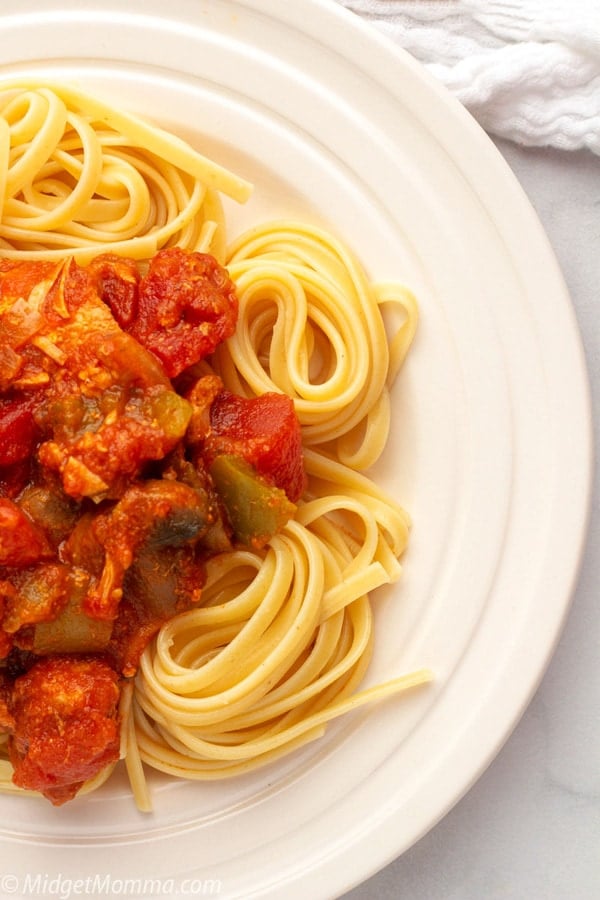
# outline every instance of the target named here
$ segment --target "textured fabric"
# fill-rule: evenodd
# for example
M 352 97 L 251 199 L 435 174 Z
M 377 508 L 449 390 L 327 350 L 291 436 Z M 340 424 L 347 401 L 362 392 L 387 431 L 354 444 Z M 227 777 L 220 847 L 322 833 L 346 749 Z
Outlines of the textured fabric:
M 587 148 L 600 155 L 600 0 L 426 0 L 337 0 L 344 6 L 367 20 L 419 60 L 461 101 L 488 132 L 525 145 L 553 146 L 564 149 Z

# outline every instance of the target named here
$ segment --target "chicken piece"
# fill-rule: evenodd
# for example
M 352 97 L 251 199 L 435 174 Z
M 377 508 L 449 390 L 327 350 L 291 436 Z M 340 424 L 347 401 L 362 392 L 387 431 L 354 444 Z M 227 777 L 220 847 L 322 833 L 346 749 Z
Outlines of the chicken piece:
M 63 263 L 44 261 L 21 262 L 0 258 L 0 390 L 5 391 L 12 385 L 29 389 L 49 384 L 49 376 L 40 362 L 40 352 L 31 342 L 43 325 L 44 313 L 43 308 L 44 300 L 51 292 L 63 268 Z
M 8 706 L 14 725 L 9 741 L 9 756 L 14 769 L 13 780 L 17 786 L 40 792 L 55 805 L 60 805 L 74 797 L 84 782 L 96 775 L 119 758 L 120 736 L 118 706 L 120 692 L 118 675 L 107 663 L 97 658 L 56 656 L 41 659 L 15 681 Z
M 97 291 L 106 288 L 111 263 L 105 262 L 103 270 L 81 268 L 72 259 L 60 263 L 11 263 L 3 260 L 0 266 L 0 354 L 13 353 L 10 372 L 0 387 L 18 397 L 34 395 L 34 401 L 4 410 L 4 416 L 18 416 L 19 432 L 17 443 L 7 443 L 4 452 L 7 464 L 16 462 L 32 449 L 33 439 L 43 440 L 37 454 L 43 468 L 59 474 L 65 493 L 78 500 L 87 497 L 96 500 L 119 497 L 147 461 L 160 459 L 172 449 L 185 432 L 192 412 L 190 404 L 175 393 L 158 359 L 122 329 Z
M 186 445 L 191 446 L 198 444 L 205 440 L 211 429 L 211 407 L 217 397 L 224 389 L 223 383 L 218 376 L 212 374 L 199 377 L 187 388 L 184 395 L 192 407 L 192 414 L 185 438 Z
M 67 566 L 54 562 L 47 562 L 18 571 L 11 581 L 15 594 L 6 600 L 4 613 L 2 619 L 2 629 L 9 634 L 15 634 L 23 626 L 50 621 L 56 617 L 66 604 L 69 596 L 69 581 L 70 571 Z
M 59 473 L 65 493 L 77 500 L 88 497 L 94 500 L 116 499 L 124 493 L 129 483 L 137 478 L 147 462 L 161 459 L 170 452 L 184 434 L 192 412 L 190 404 L 171 390 L 157 385 L 150 388 L 114 389 L 93 403 L 81 401 L 76 391 L 62 397 L 57 419 L 53 423 L 54 438 L 40 445 L 39 460 L 47 469 Z M 80 408 L 70 417 L 74 405 L 74 400 Z M 54 392 L 57 396 L 60 391 L 58 385 Z

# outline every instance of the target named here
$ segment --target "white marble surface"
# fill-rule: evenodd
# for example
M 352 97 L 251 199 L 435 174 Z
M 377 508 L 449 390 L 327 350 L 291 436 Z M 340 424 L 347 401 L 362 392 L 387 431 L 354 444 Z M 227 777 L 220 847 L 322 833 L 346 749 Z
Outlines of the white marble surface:
M 600 896 L 600 591 L 600 507 L 597 478 L 587 550 L 569 618 L 558 647 L 535 698 L 495 761 L 470 791 L 439 824 L 406 853 L 344 896 L 346 900 L 531 900 L 598 900 Z M 562 269 L 577 314 L 588 363 L 592 389 L 596 443 L 600 447 L 600 156 L 525 149 L 501 142 L 497 144 L 528 195 L 546 231 Z

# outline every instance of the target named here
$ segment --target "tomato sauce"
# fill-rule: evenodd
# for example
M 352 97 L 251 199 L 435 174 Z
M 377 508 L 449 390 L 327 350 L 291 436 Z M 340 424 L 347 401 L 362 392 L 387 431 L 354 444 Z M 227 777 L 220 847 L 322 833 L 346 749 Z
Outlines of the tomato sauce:
M 238 310 L 235 287 L 226 270 L 210 256 L 173 248 L 161 251 L 143 268 L 134 261 L 106 253 L 85 266 L 69 261 L 15 262 L 0 258 L 0 730 L 6 731 L 15 784 L 40 792 L 57 806 L 75 797 L 82 784 L 118 758 L 119 697 L 122 680 L 135 674 L 146 643 L 170 617 L 201 602 L 206 558 L 239 546 L 261 547 L 292 514 L 305 486 L 300 429 L 291 400 L 277 393 L 250 400 L 229 393 L 216 375 L 198 374 L 197 365 L 234 331 Z M 240 525 L 235 513 L 241 496 L 251 512 Z M 210 472 L 227 473 L 221 491 Z

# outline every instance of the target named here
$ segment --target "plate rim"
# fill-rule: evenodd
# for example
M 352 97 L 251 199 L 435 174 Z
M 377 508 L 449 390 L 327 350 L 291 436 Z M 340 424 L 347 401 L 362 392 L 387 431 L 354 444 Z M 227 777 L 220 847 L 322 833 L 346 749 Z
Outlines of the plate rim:
M 377 70 L 381 76 L 386 64 L 395 66 L 398 71 L 410 70 L 423 87 L 425 93 L 436 98 L 436 103 L 445 110 L 446 120 L 452 123 L 453 133 L 467 134 L 480 153 L 478 179 L 491 167 L 510 195 L 520 205 L 529 228 L 534 228 L 539 253 L 547 259 L 549 266 L 548 278 L 554 285 L 555 292 L 562 294 L 563 311 L 571 323 L 571 356 L 577 363 L 576 377 L 581 391 L 580 410 L 588 409 L 587 417 L 581 415 L 579 455 L 581 469 L 576 503 L 581 519 L 576 541 L 572 543 L 569 564 L 563 566 L 561 591 L 565 599 L 554 620 L 551 638 L 537 662 L 537 674 L 528 687 L 502 736 L 481 760 L 478 769 L 438 814 L 437 822 L 460 800 L 495 757 L 522 716 L 545 673 L 566 622 L 578 577 L 588 534 L 592 499 L 593 465 L 593 449 L 591 399 L 584 351 L 573 306 L 549 241 L 525 193 L 499 151 L 481 128 L 457 100 L 408 54 L 353 13 L 330 0 L 305 0 L 301 3 L 281 5 L 272 0 L 240 0 L 236 5 L 273 15 L 277 10 L 278 18 L 299 20 L 298 7 L 304 7 L 315 16 L 311 23 L 312 29 L 335 22 L 339 27 L 338 42 L 345 41 L 349 53 L 351 48 L 364 41 L 376 48 L 378 59 L 369 57 L 372 78 Z M 377 852 L 372 854 L 367 867 L 360 863 L 361 872 L 358 876 L 357 850 L 354 844 L 333 859 L 323 860 L 320 870 L 297 873 L 305 891 L 308 882 L 317 880 L 316 885 L 322 892 L 324 872 L 329 872 L 330 885 L 335 886 L 331 866 L 338 869 L 342 860 L 346 866 L 346 880 L 352 868 L 353 878 L 341 887 L 346 890 L 373 874 L 409 847 L 394 849 L 394 840 L 373 832 L 363 836 L 365 843 L 376 846 Z M 54 7 L 56 3 L 33 0 L 27 7 Z M 485 184 L 481 183 L 479 187 L 486 204 L 490 201 Z M 175 16 L 178 4 L 174 3 L 168 15 Z M 423 835 L 415 835 L 413 843 Z M 393 816 L 383 824 L 388 826 Z

